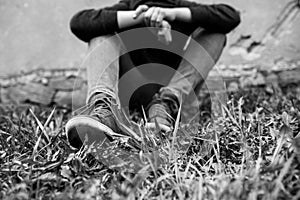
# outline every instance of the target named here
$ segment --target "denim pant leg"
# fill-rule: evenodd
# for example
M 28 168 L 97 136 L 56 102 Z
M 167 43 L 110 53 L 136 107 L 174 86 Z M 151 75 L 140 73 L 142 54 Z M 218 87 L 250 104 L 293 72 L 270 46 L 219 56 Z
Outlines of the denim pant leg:
M 126 48 L 121 39 L 117 34 L 115 35 L 101 36 L 93 39 L 89 45 L 88 55 L 85 59 L 84 64 L 87 70 L 88 89 L 87 104 L 93 103 L 93 98 L 98 94 L 104 93 L 112 97 L 116 100 L 117 103 L 120 107 L 120 100 L 119 95 L 124 95 L 129 89 L 134 87 L 136 83 L 143 82 L 144 77 L 135 67 L 131 60 L 130 56 L 126 52 Z M 118 76 L 120 76 L 129 71 L 127 79 L 121 77 L 121 82 Z M 120 94 L 119 89 L 123 90 Z
M 167 87 L 162 88 L 162 90 L 170 90 L 181 100 L 185 97 L 189 95 L 196 87 L 200 88 L 204 82 L 208 75 L 208 74 L 218 60 L 221 54 L 226 42 L 226 37 L 224 34 L 208 32 L 202 28 L 199 28 L 194 31 L 188 44 L 185 50 L 183 58 L 176 72 L 170 81 Z
M 86 68 L 87 72 L 88 88 L 88 93 L 86 102 L 89 103 L 94 95 L 100 93 L 105 93 L 111 96 L 115 99 L 117 99 L 117 91 L 118 93 L 117 85 L 119 77 L 119 63 L 117 62 L 120 54 L 120 50 L 122 47 L 118 37 L 109 35 L 107 36 L 103 36 L 95 38 L 89 43 L 89 48 L 88 53 L 83 63 Z

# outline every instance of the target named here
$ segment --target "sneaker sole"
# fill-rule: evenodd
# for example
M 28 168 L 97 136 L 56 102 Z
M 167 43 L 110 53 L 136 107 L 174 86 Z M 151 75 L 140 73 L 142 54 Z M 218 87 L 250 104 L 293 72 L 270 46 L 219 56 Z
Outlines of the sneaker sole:
M 168 132 L 172 130 L 173 129 L 168 126 L 162 124 L 158 124 L 160 129 L 166 132 Z M 157 128 L 156 124 L 152 122 L 148 122 L 150 123 L 146 123 L 145 127 L 149 129 L 151 129 L 156 130 Z
M 92 151 L 92 155 L 103 164 L 107 167 L 111 169 L 115 169 L 119 170 L 123 169 L 137 171 L 145 166 L 141 163 L 139 154 L 135 152 L 129 152 L 115 146 L 115 144 L 111 143 L 107 136 L 115 134 L 115 133 L 112 129 L 96 120 L 91 118 L 87 116 L 78 116 L 69 120 L 66 125 L 67 140 L 71 146 L 78 149 L 78 145 L 72 142 L 75 138 L 83 143 L 87 137 L 87 140 L 85 144 L 90 145 L 94 144 Z
M 87 146 L 88 145 L 94 144 L 93 152 L 92 155 L 108 168 L 113 169 L 122 170 L 120 169 L 132 170 L 136 172 L 145 167 L 146 163 L 141 163 L 141 155 L 137 152 L 129 152 L 116 146 L 109 140 L 107 135 L 111 135 L 116 134 L 112 129 L 96 120 L 91 118 L 87 116 L 78 116 L 69 120 L 66 125 L 67 138 L 71 146 L 75 147 L 76 145 L 72 145 L 70 141 L 70 137 L 79 137 L 82 142 L 84 142 L 87 136 L 88 141 L 86 141 Z M 162 165 L 160 160 L 155 164 L 158 166 Z M 76 135 L 70 135 L 68 134 L 78 134 Z M 76 132 L 73 132 L 75 128 Z M 143 160 L 148 160 L 144 158 Z
M 110 143 L 108 139 L 107 135 L 112 135 L 115 133 L 112 129 L 96 120 L 91 118 L 87 116 L 78 116 L 73 118 L 68 121 L 65 127 L 66 127 L 67 138 L 71 146 L 77 149 L 79 145 L 73 143 L 72 140 L 77 137 L 77 142 L 79 137 L 82 143 L 87 139 L 88 139 L 87 144 L 91 144 L 94 142 L 101 143 L 107 141 L 106 143 Z

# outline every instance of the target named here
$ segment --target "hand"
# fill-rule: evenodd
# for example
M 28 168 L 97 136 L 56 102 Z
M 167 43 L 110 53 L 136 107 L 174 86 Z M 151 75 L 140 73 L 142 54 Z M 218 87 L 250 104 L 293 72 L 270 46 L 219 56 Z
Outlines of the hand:
M 152 7 L 145 12 L 144 17 L 145 24 L 152 27 L 158 27 L 158 28 L 162 26 L 162 24 L 163 20 L 172 21 L 175 19 L 175 15 L 173 11 L 172 13 L 172 9 L 168 8 Z
M 149 9 L 150 8 L 146 5 L 140 5 L 135 11 L 134 16 L 133 14 L 133 19 L 137 19 L 140 15 Z
M 175 15 L 171 12 L 171 10 L 166 8 L 152 7 L 150 8 L 146 5 L 140 5 L 135 11 L 134 16 L 133 14 L 133 19 L 137 19 L 140 15 L 144 14 L 144 20 L 146 25 L 149 26 L 156 27 L 159 29 L 150 29 L 152 33 L 158 36 L 158 40 L 168 45 L 172 40 L 171 30 L 171 26 L 168 21 L 165 20 L 165 18 L 171 20 L 171 21 L 175 19 Z M 149 21 L 150 18 L 150 23 Z
M 144 13 L 144 20 L 146 25 L 152 27 L 161 27 L 162 25 L 163 20 L 172 21 L 176 18 L 175 13 L 171 10 L 173 9 L 168 8 L 152 7 L 150 8 L 146 5 L 140 5 L 136 10 L 134 15 L 133 18 L 135 19 L 139 17 L 140 15 Z

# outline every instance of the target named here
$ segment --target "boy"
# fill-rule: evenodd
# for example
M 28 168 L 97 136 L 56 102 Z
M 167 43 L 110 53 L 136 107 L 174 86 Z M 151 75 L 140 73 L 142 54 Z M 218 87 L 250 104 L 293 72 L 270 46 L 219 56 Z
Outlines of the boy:
M 86 114 L 73 117 L 66 125 L 68 140 L 73 147 L 80 148 L 83 140 L 87 135 L 90 140 L 105 140 L 115 133 L 122 133 L 122 128 L 117 121 L 111 105 L 119 104 L 119 97 L 118 90 L 124 94 L 125 86 L 133 85 L 140 80 L 147 77 L 147 73 L 143 73 L 138 70 L 130 70 L 135 67 L 146 65 L 150 69 L 156 65 L 169 66 L 177 72 L 173 74 L 168 73 L 163 75 L 168 81 L 163 87 L 151 86 L 144 90 L 140 95 L 146 101 L 141 101 L 141 97 L 135 100 L 141 102 L 137 105 L 148 104 L 147 108 L 148 126 L 155 126 L 156 121 L 162 130 L 169 131 L 173 128 L 180 104 L 189 93 L 204 82 L 207 75 L 219 58 L 226 41 L 225 34 L 234 29 L 240 22 L 239 13 L 231 7 L 223 4 L 211 5 L 206 5 L 184 0 L 123 0 L 110 7 L 84 10 L 76 14 L 72 19 L 70 24 L 72 32 L 81 40 L 90 44 L 90 56 L 86 64 L 88 76 L 88 91 L 87 104 L 94 108 Z M 119 78 L 131 71 L 131 75 L 123 84 L 118 85 Z M 123 31 L 138 30 L 136 35 L 135 33 L 122 35 Z M 149 104 L 148 99 L 149 95 L 154 97 Z M 192 42 L 188 42 L 189 37 L 199 45 Z M 133 51 L 125 52 L 128 48 Z M 183 37 L 178 32 L 188 37 Z M 114 33 L 116 37 L 111 37 Z

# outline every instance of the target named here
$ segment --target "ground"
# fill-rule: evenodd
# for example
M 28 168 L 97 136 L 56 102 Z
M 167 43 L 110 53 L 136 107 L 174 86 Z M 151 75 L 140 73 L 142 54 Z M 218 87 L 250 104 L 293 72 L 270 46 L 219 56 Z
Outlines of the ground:
M 64 125 L 70 114 L 69 109 L 59 109 L 30 105 L 14 106 L 2 105 L 0 110 L 1 116 L 0 124 L 1 138 L 0 155 L 1 199 L 300 199 L 300 137 L 299 133 L 300 103 L 300 86 L 296 84 L 288 84 L 277 88 L 266 86 L 250 88 L 231 93 L 229 102 L 223 109 L 222 115 L 212 121 L 209 98 L 202 102 L 200 115 L 202 120 L 180 125 L 175 131 L 177 136 L 184 133 L 191 143 L 188 149 L 176 148 L 180 142 L 176 140 L 167 141 L 157 144 L 157 149 L 152 152 L 152 158 L 160 158 L 165 161 L 163 165 L 155 167 L 153 159 L 138 172 L 128 169 L 109 169 L 101 164 L 101 159 L 95 159 L 90 149 L 82 149 L 77 153 L 68 146 L 65 135 Z M 150 149 L 152 144 L 144 138 L 144 150 Z M 144 135 L 157 141 L 150 131 L 144 131 Z M 135 132 L 139 135 L 143 132 Z

